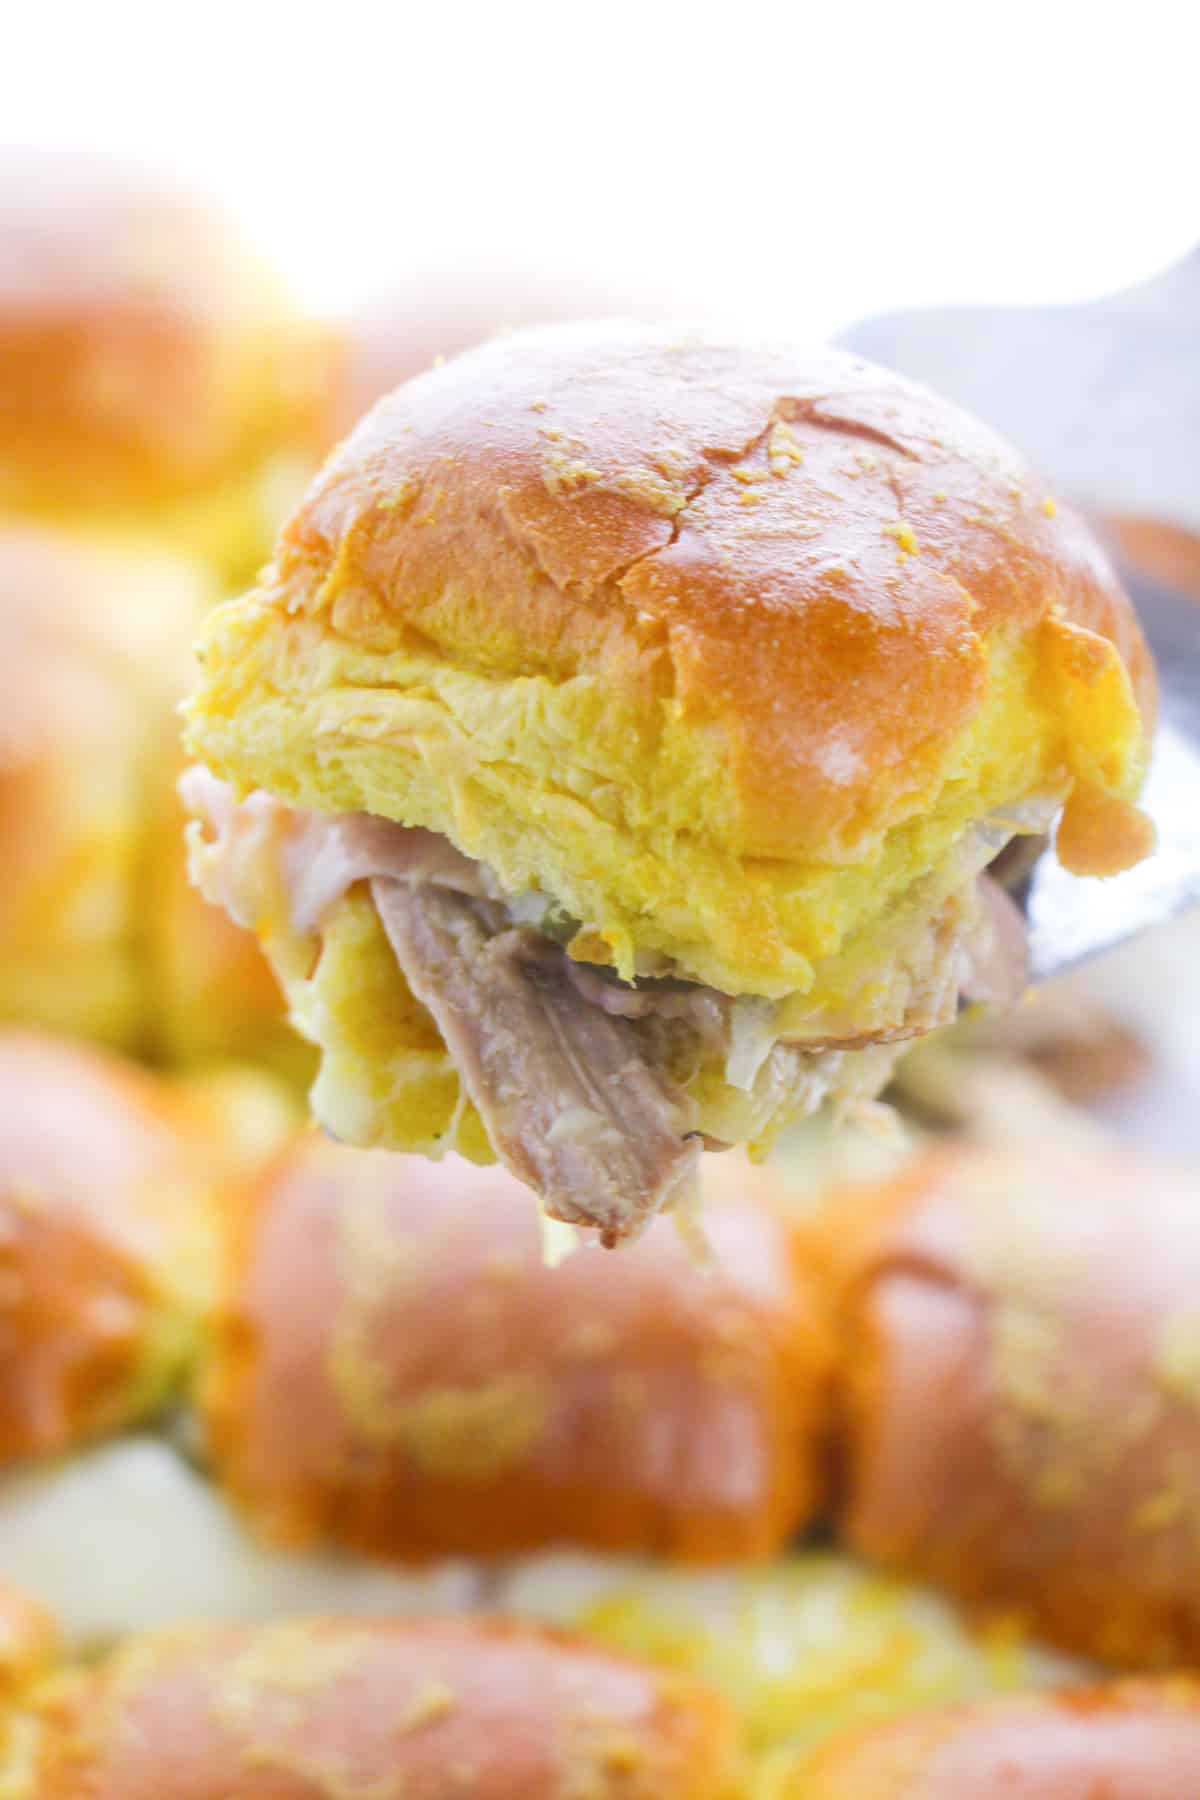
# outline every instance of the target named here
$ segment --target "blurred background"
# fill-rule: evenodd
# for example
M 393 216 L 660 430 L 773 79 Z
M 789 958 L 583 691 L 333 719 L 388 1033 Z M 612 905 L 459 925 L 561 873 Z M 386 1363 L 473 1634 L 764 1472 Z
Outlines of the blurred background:
M 29 1584 L 86 1648 L 186 1613 L 450 1607 L 481 1593 L 715 1674 L 773 1744 L 838 1711 L 920 1702 L 1034 1679 L 1011 1631 L 978 1642 L 942 1602 L 826 1548 L 845 1526 L 820 1477 L 757 1536 L 743 1523 L 700 1553 L 639 1489 L 631 1532 L 577 1529 L 577 1503 L 549 1497 L 546 1542 L 663 1558 L 620 1577 L 569 1564 L 545 1586 L 516 1564 L 490 1589 L 451 1564 L 407 1581 L 403 1494 L 441 1518 L 400 1449 L 378 1477 L 397 1543 L 337 1543 L 337 1532 L 261 1533 L 233 1475 L 241 1453 L 204 1373 L 233 1307 L 215 1242 L 242 1216 L 318 1217 L 287 1174 L 327 1155 L 300 1134 L 309 1064 L 253 943 L 200 901 L 185 877 L 175 706 L 187 686 L 195 622 L 216 599 L 249 583 L 306 479 L 377 395 L 442 356 L 521 323 L 594 314 L 676 315 L 845 344 L 937 385 L 1000 427 L 1079 505 L 1133 576 L 1169 585 L 1200 626 L 1200 207 L 1191 34 L 1177 4 L 872 7 L 537 6 L 209 5 L 199 12 L 116 2 L 98 10 L 46 3 L 7 24 L 0 134 L 0 1223 L 0 1577 Z M 930 1140 L 1021 1151 L 1007 1177 L 1021 1241 L 1007 1266 L 1020 1318 L 1049 1309 L 1039 1272 L 1064 1254 L 1041 1230 L 1069 1194 L 1093 1206 L 1078 1234 L 1094 1248 L 1124 1206 L 1132 1219 L 1078 1340 L 1085 1374 L 1127 1302 L 1142 1205 L 1170 1219 L 1178 1284 L 1194 1291 L 1200 1124 L 1200 920 L 1193 914 L 1045 988 L 1007 1019 L 968 1018 L 901 1065 L 895 1129 L 794 1132 L 778 1164 L 798 1215 L 847 1176 L 882 1180 Z M 1162 1571 L 1185 1626 L 1148 1650 L 1044 1618 L 1008 1570 L 982 1598 L 1035 1614 L 1037 1680 L 1060 1677 L 1060 1651 L 1132 1668 L 1196 1658 L 1200 1497 L 1193 1317 L 1185 1432 L 1188 1535 Z M 399 1232 L 426 1174 L 332 1149 L 322 1206 L 384 1183 Z M 672 1558 L 736 1562 L 752 1541 L 764 1575 L 674 1587 Z M 554 1307 L 525 1215 L 513 1226 L 536 1309 Z M 622 1456 L 642 1469 L 643 1425 L 613 1401 Z M 47 1195 L 45 1239 L 27 1234 L 30 1185 Z M 679 1303 L 681 1367 L 695 1363 L 691 1301 Z M 349 1487 L 374 1468 L 375 1442 L 346 1455 Z M 1141 1524 L 1130 1528 L 1131 1590 L 1143 1575 Z M 813 1518 L 826 1549 L 785 1551 Z M 266 1350 L 295 1321 L 255 1321 Z M 906 1577 L 921 1559 L 878 1554 Z
M 589 296 L 729 313 L 801 335 L 826 335 L 865 312 L 928 301 L 1071 302 L 1149 276 L 1188 249 L 1197 235 L 1192 74 L 1187 25 L 1172 4 L 1143 4 L 1133 17 L 1079 5 L 1012 4 L 986 22 L 951 4 L 794 9 L 746 0 L 733 9 L 614 1 L 597 10 L 538 4 L 390 8 L 351 1 L 311 14 L 272 4 L 210 4 L 186 29 L 159 8 L 119 1 L 98 15 L 56 4 L 25 10 L 7 42 L 4 138 L 128 154 L 232 204 L 308 305 L 340 311 L 431 281 L 561 284 Z

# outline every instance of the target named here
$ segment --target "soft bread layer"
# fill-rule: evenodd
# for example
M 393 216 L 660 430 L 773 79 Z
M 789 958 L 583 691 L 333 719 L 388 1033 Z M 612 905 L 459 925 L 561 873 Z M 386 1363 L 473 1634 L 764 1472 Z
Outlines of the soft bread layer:
M 143 838 L 150 774 L 173 727 L 172 709 L 184 681 L 191 637 L 210 594 L 208 580 L 192 563 L 157 555 L 125 553 L 22 527 L 0 532 L 0 673 L 4 718 L 0 765 L 0 857 L 6 874 L 0 904 L 0 1016 L 77 1032 L 125 1047 L 145 1045 L 146 1003 L 140 933 Z
M 819 1004 L 846 944 L 870 941 L 898 899 L 924 882 L 983 817 L 1034 797 L 1064 799 L 1089 822 L 1069 835 L 1081 867 L 1138 853 L 1127 807 L 1141 783 L 1154 680 L 1130 607 L 1078 523 L 1056 511 L 1005 447 L 921 390 L 837 355 L 722 346 L 637 328 L 586 326 L 511 338 L 410 383 L 373 412 L 309 492 L 256 591 L 212 620 L 190 726 L 193 751 L 242 790 L 260 785 L 309 810 L 369 811 L 436 830 L 494 869 L 513 894 L 537 886 L 580 922 L 589 953 L 631 974 L 636 951 L 662 952 L 688 975 L 732 993 L 811 992 Z
M 640 713 L 601 674 L 500 680 L 403 653 L 373 653 L 265 605 L 219 609 L 206 628 L 202 651 L 211 684 L 192 705 L 189 743 L 216 772 L 242 788 L 257 785 L 309 811 L 373 813 L 437 831 L 470 857 L 489 863 L 511 895 L 537 889 L 553 899 L 597 941 L 588 959 L 610 961 L 629 978 L 638 952 L 668 956 L 681 974 L 734 994 L 802 994 L 813 1015 L 846 1012 L 889 949 L 898 908 L 924 904 L 928 916 L 960 877 L 956 858 L 982 821 L 1010 816 L 1020 830 L 1023 806 L 1063 800 L 1072 788 L 1063 735 L 1042 702 L 1042 680 L 1027 649 L 997 647 L 988 698 L 925 781 L 914 767 L 909 802 L 895 821 L 880 821 L 853 846 L 802 862 L 740 855 L 718 840 L 730 813 L 727 747 L 712 729 L 697 734 L 663 701 Z M 1117 784 L 1132 793 L 1139 782 L 1143 745 L 1127 677 L 1115 659 L 1105 695 L 1092 696 L 1091 743 L 1116 742 Z M 587 766 L 573 766 L 568 746 L 587 744 Z M 653 817 L 666 796 L 671 817 Z
M 0 1018 L 78 1034 L 175 1064 L 238 1054 L 270 1062 L 302 1081 L 312 1055 L 287 1027 L 277 983 L 253 939 L 202 900 L 187 881 L 182 808 L 174 786 L 179 768 L 177 702 L 186 685 L 193 634 L 215 588 L 201 565 L 126 542 L 122 545 L 24 526 L 0 527 L 0 859 L 6 876 L 0 900 Z

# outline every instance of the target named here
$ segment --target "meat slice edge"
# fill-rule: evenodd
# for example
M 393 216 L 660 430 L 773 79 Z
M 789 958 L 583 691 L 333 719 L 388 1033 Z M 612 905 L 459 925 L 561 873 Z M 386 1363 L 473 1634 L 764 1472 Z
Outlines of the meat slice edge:
M 659 1209 L 682 1197 L 695 1175 L 700 1148 L 685 1095 L 653 1067 L 632 1023 L 588 1002 L 553 962 L 540 955 L 527 930 L 490 924 L 485 904 L 443 887 L 376 877 L 370 885 L 376 909 L 407 983 L 432 1016 L 501 1160 L 539 1194 L 548 1214 L 596 1230 L 609 1248 L 636 1235 Z

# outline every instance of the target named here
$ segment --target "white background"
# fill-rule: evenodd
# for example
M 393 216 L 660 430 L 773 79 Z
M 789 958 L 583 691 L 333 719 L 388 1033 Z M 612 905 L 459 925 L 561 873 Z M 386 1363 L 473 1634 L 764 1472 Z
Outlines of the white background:
M 312 302 L 346 308 L 442 269 L 509 266 L 573 276 L 815 335 L 866 311 L 912 300 L 1075 300 L 1151 273 L 1200 239 L 1200 135 L 1196 121 L 1196 11 L 1189 3 L 893 5 L 629 4 L 598 0 L 476 5 L 250 4 L 24 4 L 6 10 L 0 133 L 8 140 L 130 152 L 183 175 L 236 206 Z

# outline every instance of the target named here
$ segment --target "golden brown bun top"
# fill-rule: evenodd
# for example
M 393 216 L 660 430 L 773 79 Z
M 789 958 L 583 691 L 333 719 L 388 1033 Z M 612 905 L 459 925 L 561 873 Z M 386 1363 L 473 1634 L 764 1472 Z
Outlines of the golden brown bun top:
M 352 642 L 434 646 L 447 663 L 496 677 L 540 674 L 557 681 L 585 669 L 622 687 L 673 697 L 684 715 L 723 728 L 731 744 L 745 852 L 794 859 L 829 853 L 831 840 L 942 758 L 982 701 L 990 646 L 1047 628 L 1058 638 L 1081 626 L 1115 643 L 1148 719 L 1153 711 L 1153 671 L 1131 607 L 1083 525 L 1054 502 L 1012 451 L 980 425 L 914 383 L 833 350 L 742 343 L 651 326 L 581 323 L 519 333 L 476 349 L 408 383 L 378 405 L 327 466 L 284 533 L 278 552 L 280 597 Z
M 210 1200 L 208 1153 L 200 1133 L 163 1082 L 102 1052 L 12 1029 L 0 1034 L 0 1463 L 59 1451 L 89 1436 L 119 1428 L 162 1399 L 181 1369 L 194 1312 L 203 1302 L 209 1277 L 203 1209 Z
M 1183 1675 L 1157 1681 L 1124 1681 L 1053 1693 L 1009 1695 L 928 1711 L 835 1738 L 807 1758 L 780 1791 L 780 1800 L 1063 1800 L 1189 1800 L 1200 1788 L 1200 1683 Z
M 735 1800 L 737 1760 L 730 1712 L 715 1694 L 698 1684 L 553 1633 L 480 1620 L 371 1624 L 323 1620 L 270 1626 L 255 1631 L 203 1630 L 136 1641 L 96 1673 L 49 1697 L 38 1798 L 44 1800 L 349 1800 L 352 1795 L 434 1800 Z
M 236 1211 L 225 1314 L 207 1389 L 211 1447 L 219 1478 L 269 1536 L 291 1544 L 327 1540 L 394 1557 L 507 1552 L 564 1542 L 717 1561 L 775 1553 L 807 1518 L 815 1500 L 818 1422 L 827 1389 L 826 1342 L 815 1299 L 794 1260 L 788 1227 L 768 1202 L 733 1183 L 702 1212 L 714 1265 L 699 1266 L 670 1220 L 657 1221 L 628 1252 L 617 1280 L 602 1249 L 581 1247 L 556 1268 L 545 1267 L 535 1196 L 501 1169 L 340 1148 L 312 1135 L 282 1154 Z
M 56 1646 L 56 1628 L 53 1621 L 40 1605 L 21 1592 L 5 1583 L 0 1583 L 0 1701 L 5 1703 L 41 1673 L 53 1656 Z
M 851 1548 L 870 1559 L 931 1581 L 974 1603 L 1018 1611 L 1052 1644 L 1111 1665 L 1166 1668 L 1200 1659 L 1200 1607 L 1192 1575 L 1200 1516 L 1200 1410 L 1197 1406 L 1197 1346 L 1200 1342 L 1200 1190 L 1194 1170 L 1141 1158 L 1113 1143 L 1044 1142 L 1014 1154 L 973 1147 L 935 1149 L 889 1184 L 834 1195 L 816 1228 L 841 1324 L 836 1406 L 846 1472 L 838 1527 Z
M 25 510 L 104 508 L 145 504 L 205 486 L 278 446 L 310 438 L 328 373 L 323 345 L 310 326 L 300 324 L 278 287 L 224 217 L 146 172 L 80 154 L 9 150 L 0 161 L 0 505 Z

